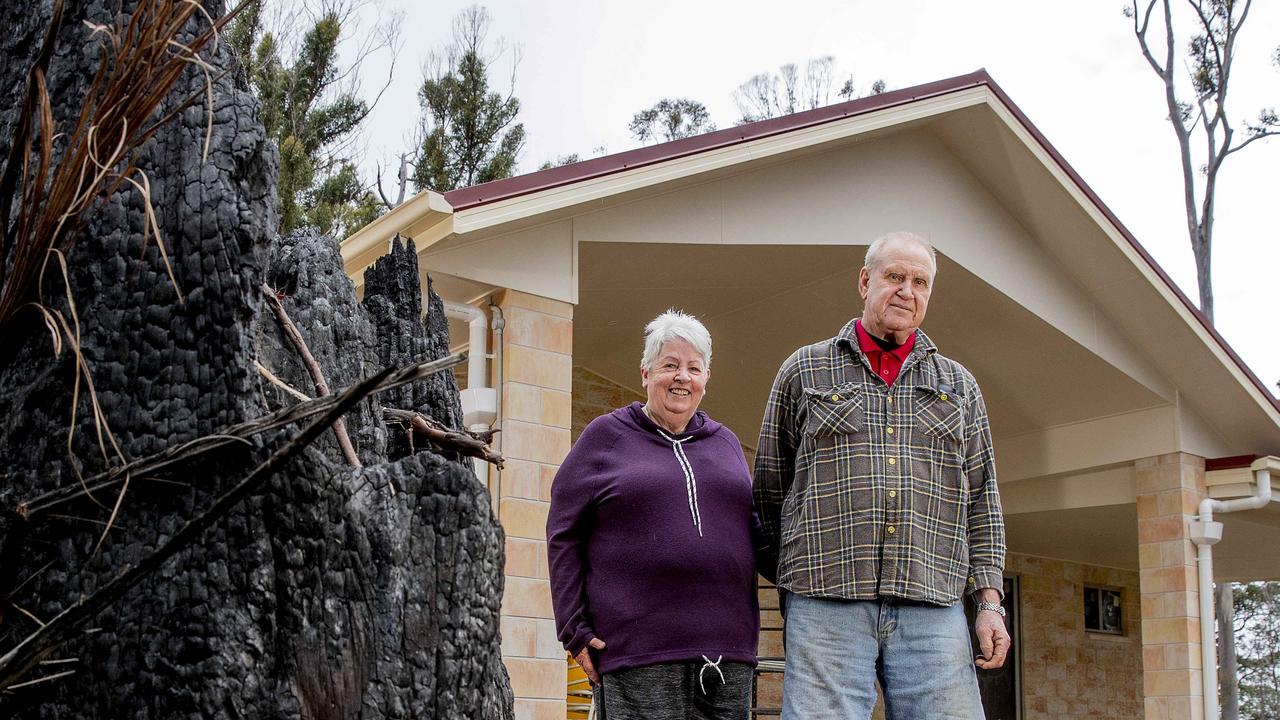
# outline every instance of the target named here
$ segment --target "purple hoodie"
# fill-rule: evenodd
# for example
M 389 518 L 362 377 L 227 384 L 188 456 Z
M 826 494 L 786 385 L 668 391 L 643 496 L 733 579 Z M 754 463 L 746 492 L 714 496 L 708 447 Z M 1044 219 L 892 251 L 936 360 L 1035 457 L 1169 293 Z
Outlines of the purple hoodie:
M 657 663 L 717 659 L 755 664 L 759 621 L 755 582 L 751 478 L 738 439 L 731 431 L 699 410 L 682 434 L 671 436 L 651 422 L 638 402 L 593 420 L 585 429 L 555 476 L 547 528 L 551 586 L 559 640 L 574 655 L 598 636 L 608 647 L 595 653 L 597 670 L 607 672 Z

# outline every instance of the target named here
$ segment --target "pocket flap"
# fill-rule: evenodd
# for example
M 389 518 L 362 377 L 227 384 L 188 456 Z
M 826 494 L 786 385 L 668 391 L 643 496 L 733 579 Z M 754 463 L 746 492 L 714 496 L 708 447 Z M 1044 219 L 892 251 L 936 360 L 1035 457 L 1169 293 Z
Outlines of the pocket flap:
M 961 398 L 950 387 L 941 385 L 937 387 L 922 385 L 916 387 L 915 401 L 916 405 L 915 415 L 918 428 L 932 435 L 950 437 L 957 441 L 962 441 L 964 421 Z
M 863 409 L 864 401 L 861 388 L 854 386 L 844 386 L 833 388 L 805 388 L 806 402 L 808 417 L 805 428 L 806 434 L 816 437 L 846 435 L 861 431 L 863 424 Z

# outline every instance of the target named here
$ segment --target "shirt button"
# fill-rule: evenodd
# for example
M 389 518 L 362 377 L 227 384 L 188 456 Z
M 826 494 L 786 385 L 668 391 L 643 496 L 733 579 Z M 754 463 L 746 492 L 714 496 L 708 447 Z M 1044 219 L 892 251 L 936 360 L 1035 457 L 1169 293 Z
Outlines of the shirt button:
M 894 431 L 893 427 L 887 427 L 886 429 L 886 433 L 891 435 L 895 432 Z
M 891 535 L 895 533 L 896 531 L 894 526 L 890 525 L 886 527 L 886 533 Z
M 889 373 L 889 371 L 887 370 L 882 370 L 882 375 L 886 375 L 886 377 Z
M 892 405 L 893 399 L 891 396 L 886 398 L 886 402 Z
M 943 401 L 947 401 L 949 396 L 945 393 L 941 393 L 943 394 L 940 394 L 940 399 Z
M 891 489 L 888 493 L 888 497 L 891 498 L 896 498 L 896 491 Z
M 836 402 L 840 402 L 842 397 L 838 394 L 833 394 L 831 397 L 831 401 Z
M 888 460 L 888 464 L 891 465 L 895 465 L 896 463 L 896 459 L 894 458 L 889 458 Z

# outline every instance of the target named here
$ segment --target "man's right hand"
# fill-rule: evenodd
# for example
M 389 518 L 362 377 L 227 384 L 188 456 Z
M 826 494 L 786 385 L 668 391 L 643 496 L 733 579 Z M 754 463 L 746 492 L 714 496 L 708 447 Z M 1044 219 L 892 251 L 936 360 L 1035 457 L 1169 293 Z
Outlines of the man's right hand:
M 579 651 L 575 658 L 586 674 L 589 680 L 592 685 L 599 685 L 601 681 L 600 675 L 595 668 L 590 652 L 591 649 L 600 650 L 606 648 L 606 643 L 597 637 L 589 641 L 588 646 Z

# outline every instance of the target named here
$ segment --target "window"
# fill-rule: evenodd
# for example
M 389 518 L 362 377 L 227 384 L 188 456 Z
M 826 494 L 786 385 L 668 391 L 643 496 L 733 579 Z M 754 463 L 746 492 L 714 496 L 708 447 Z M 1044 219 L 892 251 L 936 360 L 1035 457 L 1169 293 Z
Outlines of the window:
M 1123 634 L 1121 589 L 1116 588 L 1098 587 L 1085 585 L 1083 593 L 1085 631 L 1114 634 L 1118 635 Z

